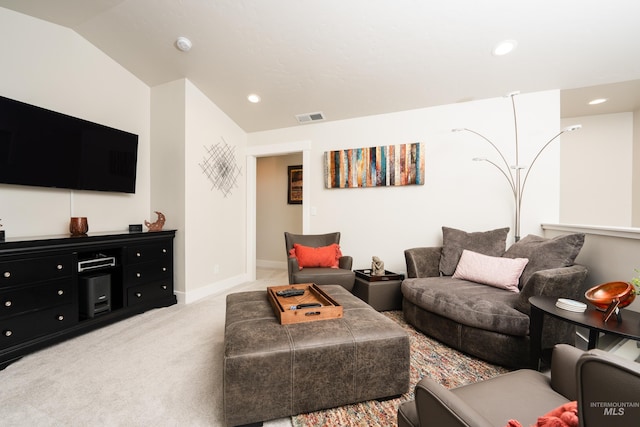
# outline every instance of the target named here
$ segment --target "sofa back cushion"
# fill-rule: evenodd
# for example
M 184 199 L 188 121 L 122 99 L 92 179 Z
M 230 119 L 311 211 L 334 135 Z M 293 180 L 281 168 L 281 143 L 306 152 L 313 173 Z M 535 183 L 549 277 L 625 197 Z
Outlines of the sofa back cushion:
M 529 261 L 520 278 L 520 290 L 524 286 L 532 275 L 536 272 L 541 270 L 572 266 L 584 243 L 585 234 L 581 233 L 575 233 L 548 238 L 532 235 L 528 235 L 512 245 L 504 254 L 504 257 L 511 258 L 527 258 Z
M 441 274 L 447 276 L 451 276 L 454 272 L 464 249 L 490 256 L 501 257 L 505 252 L 507 235 L 509 231 L 509 227 L 482 232 L 474 232 L 470 233 L 460 230 L 442 226 L 443 238 L 443 244 L 439 267 Z

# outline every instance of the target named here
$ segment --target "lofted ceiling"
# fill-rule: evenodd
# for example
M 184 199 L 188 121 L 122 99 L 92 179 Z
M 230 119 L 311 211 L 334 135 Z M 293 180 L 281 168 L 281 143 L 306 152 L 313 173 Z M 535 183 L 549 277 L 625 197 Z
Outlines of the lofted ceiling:
M 569 117 L 640 109 L 640 3 L 636 0 L 536 0 L 446 0 L 90 0 L 0 0 L 0 6 L 67 27 L 81 35 L 151 87 L 186 77 L 247 132 L 297 126 L 296 114 L 322 112 L 328 121 L 501 96 L 513 91 L 530 92 L 561 88 L 562 116 Z M 504 39 L 515 39 L 519 45 L 510 55 L 492 56 L 493 46 Z M 180 52 L 174 43 L 180 35 L 189 38 L 194 45 L 189 52 Z M 593 107 L 584 105 L 593 97 L 608 97 L 610 102 Z M 247 101 L 247 94 L 258 93 L 263 100 L 256 105 Z

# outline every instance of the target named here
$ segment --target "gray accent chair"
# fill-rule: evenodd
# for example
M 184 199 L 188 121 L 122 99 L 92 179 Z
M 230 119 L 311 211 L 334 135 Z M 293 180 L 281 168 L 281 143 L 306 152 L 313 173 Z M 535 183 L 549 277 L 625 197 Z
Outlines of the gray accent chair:
M 585 352 L 565 344 L 554 347 L 550 375 L 527 369 L 518 370 L 483 381 L 451 389 L 447 389 L 429 378 L 423 378 L 415 388 L 415 400 L 402 403 L 398 409 L 398 427 L 405 427 L 487 427 L 506 426 L 509 420 L 516 420 L 523 426 L 535 425 L 538 418 L 571 401 L 577 401 L 579 422 L 581 427 L 626 427 L 637 426 L 640 419 L 640 364 L 597 350 Z
M 313 283 L 321 285 L 339 284 L 349 291 L 352 291 L 355 281 L 355 274 L 352 270 L 352 266 L 353 260 L 351 256 L 342 256 L 339 260 L 339 268 L 306 267 L 300 270 L 297 259 L 289 257 L 289 253 L 296 243 L 304 246 L 313 247 L 319 247 L 328 246 L 332 244 L 339 244 L 340 240 L 340 232 L 311 235 L 301 235 L 284 232 L 287 258 L 288 275 L 290 284 L 303 283 Z

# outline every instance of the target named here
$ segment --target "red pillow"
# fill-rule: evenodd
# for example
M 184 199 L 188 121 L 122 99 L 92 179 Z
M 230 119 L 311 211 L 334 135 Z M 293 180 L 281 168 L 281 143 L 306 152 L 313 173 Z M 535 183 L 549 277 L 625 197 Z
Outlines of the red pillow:
M 543 416 L 538 418 L 537 423 L 531 427 L 577 427 L 579 426 L 577 411 L 577 401 L 572 401 L 559 406 Z M 509 421 L 506 427 L 523 427 L 517 420 L 509 420 Z
M 323 267 L 338 268 L 339 259 L 342 255 L 339 245 L 334 243 L 328 246 L 320 247 L 309 247 L 298 244 L 294 244 L 294 248 L 290 250 L 289 256 L 292 257 L 297 258 L 299 267 L 301 269 L 305 267 Z

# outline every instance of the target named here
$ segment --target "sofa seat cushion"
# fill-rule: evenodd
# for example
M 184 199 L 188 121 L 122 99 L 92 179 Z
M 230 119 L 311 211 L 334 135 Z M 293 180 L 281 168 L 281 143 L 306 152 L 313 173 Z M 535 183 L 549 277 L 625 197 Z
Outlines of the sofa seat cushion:
M 420 308 L 468 326 L 514 336 L 527 336 L 529 332 L 529 316 L 515 309 L 518 299 L 518 294 L 500 289 L 460 279 L 444 276 L 438 277 L 405 279 L 401 286 L 403 297 Z
M 486 380 L 452 389 L 452 393 L 474 409 L 493 426 L 505 426 L 508 420 L 517 417 L 523 426 L 535 425 L 539 417 L 553 409 L 568 402 L 567 398 L 553 390 L 550 386 L 548 377 L 542 373 L 527 369 L 522 369 Z
M 319 285 L 339 284 L 348 290 L 352 289 L 355 282 L 355 272 L 346 269 L 336 268 L 338 269 L 328 268 L 322 268 L 308 267 L 293 273 L 293 283 L 315 283 Z

